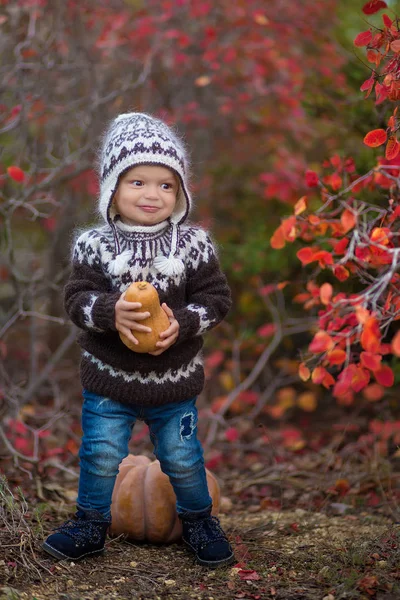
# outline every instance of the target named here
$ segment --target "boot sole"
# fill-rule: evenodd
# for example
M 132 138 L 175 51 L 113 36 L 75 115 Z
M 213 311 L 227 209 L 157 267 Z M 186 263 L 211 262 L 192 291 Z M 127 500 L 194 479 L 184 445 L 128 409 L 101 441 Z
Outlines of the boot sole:
M 55 558 L 62 560 L 78 561 L 85 557 L 90 556 L 100 555 L 100 554 L 104 553 L 104 548 L 94 551 L 83 554 L 78 557 L 74 557 L 68 556 L 64 554 L 58 550 L 54 548 L 46 542 L 44 542 L 41 547 L 43 550 Z
M 197 556 L 196 551 L 185 539 L 181 539 L 191 552 L 195 554 L 195 557 L 198 564 L 211 568 L 217 568 L 221 566 L 226 566 L 236 561 L 235 555 L 233 553 L 229 556 L 225 558 L 218 561 L 206 561 L 201 559 Z

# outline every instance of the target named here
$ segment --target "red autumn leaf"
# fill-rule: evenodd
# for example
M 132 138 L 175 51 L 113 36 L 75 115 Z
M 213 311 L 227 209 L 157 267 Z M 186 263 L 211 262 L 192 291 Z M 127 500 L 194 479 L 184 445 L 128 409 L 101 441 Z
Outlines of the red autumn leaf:
M 311 170 L 307 170 L 305 174 L 305 178 L 306 184 L 309 187 L 314 187 L 318 186 L 319 179 L 317 173 Z
M 387 3 L 382 0 L 371 0 L 371 1 L 365 4 L 362 9 L 363 13 L 369 15 L 374 14 L 380 10 L 384 8 L 387 8 Z
M 400 331 L 398 331 L 392 340 L 391 345 L 391 350 L 395 356 L 400 356 Z
M 329 183 L 333 189 L 334 190 L 336 191 L 340 189 L 342 185 L 342 178 L 336 173 L 334 173 L 330 176 Z
M 328 372 L 326 372 L 326 374 L 322 382 L 322 384 L 327 390 L 335 384 L 335 380 L 332 375 Z
M 381 385 L 385 387 L 391 387 L 394 382 L 394 374 L 391 368 L 387 365 L 382 365 L 379 369 L 374 372 L 375 380 Z
M 310 371 L 306 365 L 304 364 L 306 363 L 301 363 L 299 366 L 299 370 L 298 370 L 300 378 L 303 380 L 301 381 L 307 381 L 310 377 Z
M 366 134 L 364 138 L 364 144 L 370 147 L 377 147 L 381 145 L 386 142 L 387 138 L 387 134 L 385 130 L 381 129 L 375 129 Z
M 23 182 L 25 178 L 25 174 L 23 170 L 19 167 L 15 166 L 11 166 L 7 168 L 8 175 L 14 180 L 19 183 Z
M 315 254 L 314 253 L 313 261 L 318 261 L 320 267 L 324 268 L 328 265 L 332 265 L 333 263 L 333 258 L 331 254 L 329 252 L 325 251 L 320 251 Z
M 382 386 L 376 383 L 373 383 L 364 388 L 362 392 L 367 401 L 371 402 L 375 402 L 381 400 L 384 394 L 384 391 Z
M 356 369 L 356 365 L 351 364 L 344 369 L 340 374 L 334 387 L 333 394 L 336 397 L 345 395 L 350 389 L 353 380 L 354 372 Z
M 314 370 L 312 374 L 312 379 L 313 383 L 318 384 L 322 383 L 324 379 L 327 372 L 325 368 L 320 366 L 317 366 Z
M 285 245 L 285 237 L 284 239 L 283 231 L 281 226 L 279 226 L 271 237 L 270 244 L 273 249 L 282 249 Z
M 345 363 L 346 357 L 346 353 L 344 350 L 340 349 L 334 349 L 328 353 L 326 357 L 329 362 L 330 365 L 338 365 L 343 364 L 344 361 Z
M 313 261 L 315 253 L 315 249 L 308 247 L 299 250 L 296 255 L 298 259 L 302 262 L 303 266 Z
M 390 136 L 392 137 L 389 137 L 385 152 L 385 155 L 386 159 L 391 160 L 395 158 L 398 154 L 400 150 L 400 145 L 395 136 Z
M 276 330 L 276 328 L 275 324 L 271 323 L 267 323 L 261 327 L 257 330 L 257 334 L 262 337 L 268 337 L 272 335 L 273 335 Z
M 354 40 L 354 44 L 355 46 L 360 47 L 368 45 L 372 38 L 372 34 L 370 30 L 359 33 Z
M 344 237 L 344 238 L 337 242 L 333 247 L 333 251 L 337 254 L 342 255 L 344 254 L 349 242 L 348 238 Z
M 381 365 L 382 356 L 378 354 L 374 354 L 370 352 L 361 352 L 360 356 L 361 364 L 373 372 L 379 369 Z
M 356 216 L 353 212 L 347 209 L 345 209 L 342 214 L 340 219 L 342 227 L 343 233 L 346 233 L 352 229 L 355 225 L 357 221 Z
M 366 370 L 357 366 L 355 370 L 354 369 L 351 385 L 351 387 L 354 392 L 358 392 L 365 388 L 368 384 L 370 380 L 370 373 Z
M 229 427 L 225 432 L 225 437 L 228 441 L 233 442 L 237 441 L 239 437 L 239 433 L 236 427 Z
M 400 52 L 400 40 L 396 40 L 392 42 L 391 41 L 390 47 L 393 52 L 398 53 Z
M 384 14 L 383 15 L 382 17 L 384 25 L 388 28 L 390 28 L 392 26 L 393 22 L 388 15 Z
M 296 238 L 296 232 L 295 228 L 296 222 L 296 217 L 294 216 L 290 216 L 282 221 L 281 226 L 283 234 L 285 240 L 291 242 L 295 240 Z
M 261 578 L 259 574 L 254 570 L 250 569 L 241 569 L 237 572 L 241 580 L 260 580 Z
M 338 265 L 333 268 L 333 273 L 338 280 L 341 281 L 345 281 L 350 275 L 349 271 L 344 267 L 342 265 Z
M 330 335 L 323 331 L 318 331 L 315 335 L 312 341 L 309 346 L 309 352 L 316 353 L 325 352 L 332 349 L 334 345 L 334 343 Z
M 375 83 L 375 79 L 373 76 L 368 79 L 364 81 L 360 88 L 360 91 L 367 91 L 367 93 L 364 98 L 368 98 L 373 89 L 374 83 Z

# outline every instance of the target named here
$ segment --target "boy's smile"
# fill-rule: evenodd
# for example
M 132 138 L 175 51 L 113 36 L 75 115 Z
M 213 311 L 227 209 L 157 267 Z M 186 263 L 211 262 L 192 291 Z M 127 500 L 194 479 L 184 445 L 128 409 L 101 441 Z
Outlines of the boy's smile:
M 130 225 L 154 225 L 168 218 L 172 213 L 175 207 L 179 186 L 178 180 L 173 171 L 163 166 L 147 165 L 139 165 L 128 170 L 120 179 L 113 201 L 117 212 L 120 216 L 123 223 Z

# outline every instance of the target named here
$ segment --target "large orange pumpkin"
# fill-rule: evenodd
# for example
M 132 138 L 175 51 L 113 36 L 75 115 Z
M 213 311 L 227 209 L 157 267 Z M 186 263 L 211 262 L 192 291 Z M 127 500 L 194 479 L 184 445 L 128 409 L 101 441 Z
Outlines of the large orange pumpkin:
M 181 537 L 182 531 L 181 523 L 176 512 L 176 497 L 168 476 L 161 471 L 159 460 L 152 461 L 147 457 L 141 455 L 137 456 L 130 454 L 121 462 L 113 493 L 111 510 L 112 514 L 112 524 L 110 530 L 111 535 L 125 534 L 130 539 L 155 543 L 172 543 Z M 219 511 L 220 499 L 220 490 L 217 480 L 211 472 L 206 469 L 208 488 L 213 501 L 213 507 L 212 514 L 217 515 Z

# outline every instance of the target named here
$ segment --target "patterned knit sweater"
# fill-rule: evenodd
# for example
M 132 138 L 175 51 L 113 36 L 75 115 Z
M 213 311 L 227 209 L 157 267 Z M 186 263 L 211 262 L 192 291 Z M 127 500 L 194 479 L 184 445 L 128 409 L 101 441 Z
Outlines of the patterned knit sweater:
M 168 220 L 149 227 L 129 226 L 116 221 L 121 249 L 126 259 L 119 275 L 113 275 L 112 263 L 114 244 L 112 230 L 108 225 L 82 233 L 74 246 L 72 271 L 65 289 L 65 308 L 72 321 L 81 329 L 78 341 L 83 350 L 80 370 L 82 386 L 92 392 L 128 404 L 154 406 L 184 401 L 200 393 L 204 384 L 204 374 L 201 351 L 203 343 L 202 334 L 218 324 L 226 315 L 231 305 L 230 292 L 225 275 L 221 271 L 215 249 L 209 235 L 199 227 L 188 224 L 181 226 L 177 256 L 185 263 L 184 273 L 173 277 L 161 274 L 153 266 L 154 256 L 169 251 L 172 228 Z M 115 305 L 121 294 L 133 281 L 148 281 L 158 290 L 160 303 L 167 302 L 180 326 L 179 336 L 176 342 L 159 356 L 136 353 L 128 349 L 121 341 L 115 326 Z

